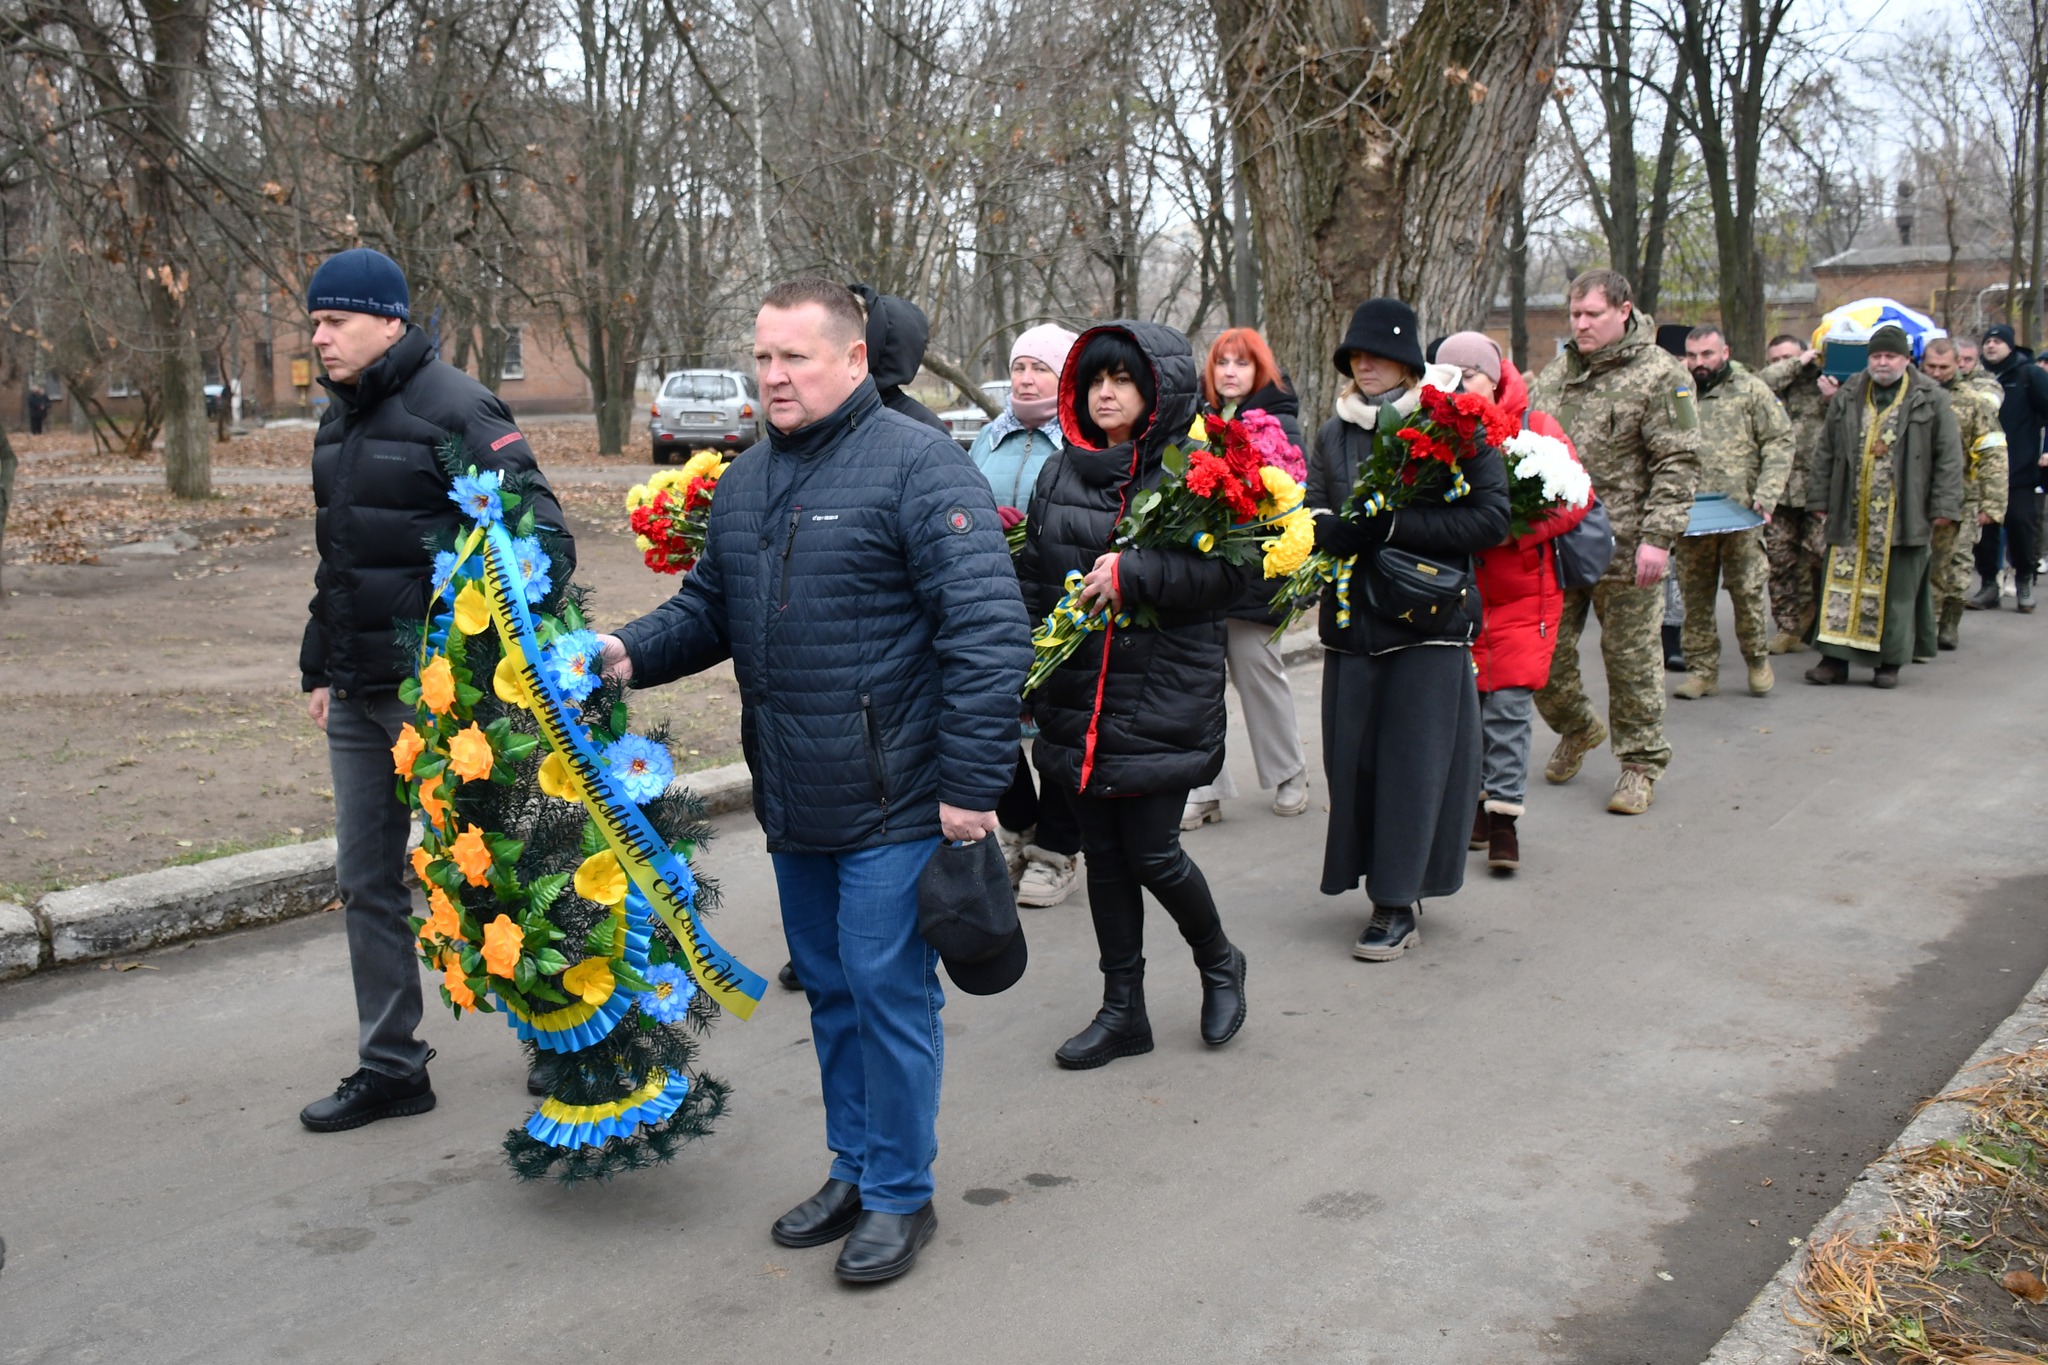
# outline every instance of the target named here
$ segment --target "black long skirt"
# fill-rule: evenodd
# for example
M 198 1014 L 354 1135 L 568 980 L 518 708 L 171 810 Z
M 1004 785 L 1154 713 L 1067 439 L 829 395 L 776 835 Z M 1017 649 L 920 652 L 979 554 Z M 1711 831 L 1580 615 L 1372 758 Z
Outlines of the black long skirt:
M 1469 649 L 1431 644 L 1373 656 L 1327 652 L 1322 699 L 1323 754 L 1331 804 L 1321 891 L 1336 896 L 1363 883 L 1374 904 L 1400 905 L 1453 895 L 1463 884 L 1471 825 L 1480 787 L 1482 745 L 1480 707 Z

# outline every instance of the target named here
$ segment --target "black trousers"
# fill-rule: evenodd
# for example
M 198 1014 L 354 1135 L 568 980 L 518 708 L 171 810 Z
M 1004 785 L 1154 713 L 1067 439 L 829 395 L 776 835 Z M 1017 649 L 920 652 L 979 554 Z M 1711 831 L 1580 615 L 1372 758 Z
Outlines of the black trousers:
M 1038 784 L 1034 769 L 1020 747 L 1018 764 L 1011 786 L 999 799 L 996 810 L 1000 827 L 1013 833 L 1022 833 L 1035 827 L 1034 845 L 1053 853 L 1071 857 L 1082 850 L 1080 830 L 1069 797 L 1053 782 Z
M 1111 799 L 1065 792 L 1079 818 L 1093 921 L 1104 973 L 1139 969 L 1143 964 L 1143 892 L 1149 890 L 1170 915 L 1199 962 L 1207 963 L 1228 949 L 1207 879 L 1180 846 L 1180 818 L 1189 792 L 1183 790 Z
M 2031 470 L 2025 485 L 2015 483 L 2009 487 L 2008 504 L 2003 525 L 2005 553 L 2018 578 L 2029 581 L 2034 578 L 2040 554 L 2040 518 L 2039 499 L 2034 489 L 2034 478 Z M 1986 535 L 1979 538 L 1976 556 L 1980 576 L 1986 576 L 1987 557 L 1991 574 L 1995 575 L 1998 565 L 1996 537 Z M 1992 547 L 1988 558 L 1985 547 L 1988 543 Z

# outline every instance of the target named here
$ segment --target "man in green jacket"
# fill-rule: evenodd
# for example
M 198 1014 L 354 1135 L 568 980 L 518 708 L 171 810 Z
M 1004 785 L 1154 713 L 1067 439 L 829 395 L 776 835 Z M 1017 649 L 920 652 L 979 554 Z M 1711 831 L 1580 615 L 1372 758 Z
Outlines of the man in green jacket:
M 1545 769 L 1546 780 L 1560 785 L 1577 776 L 1586 754 L 1608 734 L 1584 690 L 1577 650 L 1589 611 L 1599 618 L 1615 751 L 1622 768 L 1608 811 L 1629 816 L 1645 812 L 1672 753 L 1663 731 L 1663 584 L 1672 547 L 1687 527 L 1698 472 L 1699 426 L 1691 375 L 1655 342 L 1655 320 L 1634 310 L 1630 282 L 1612 270 L 1582 272 L 1570 285 L 1568 309 L 1575 339 L 1532 386 L 1531 407 L 1554 415 L 1571 438 L 1611 521 L 1616 547 L 1606 574 L 1594 587 L 1566 592 L 1549 684 L 1535 697 L 1538 710 L 1560 739 Z
M 1924 343 L 1921 370 L 1947 392 L 1964 452 L 1965 478 L 1961 519 L 1953 528 L 1937 528 L 1932 541 L 1933 560 L 1930 570 L 1938 620 L 1937 643 L 1942 650 L 1958 649 L 1960 627 L 1975 566 L 1975 547 L 1982 533 L 1996 537 L 2006 509 L 2009 483 L 2006 438 L 1998 414 L 2003 391 L 1993 386 L 1990 393 L 1961 374 L 1958 343 L 1948 338 L 1935 338 Z
M 1695 381 L 1702 439 L 1698 492 L 1723 494 L 1763 515 L 1767 523 L 1781 499 L 1793 461 L 1793 428 L 1784 408 L 1765 381 L 1733 359 L 1721 328 L 1709 324 L 1693 328 L 1687 337 L 1687 365 Z M 1682 639 L 1688 674 L 1673 691 L 1679 698 L 1696 699 L 1717 693 L 1720 652 L 1716 613 L 1717 594 L 1724 583 L 1734 606 L 1737 641 L 1748 668 L 1748 685 L 1752 695 L 1765 696 L 1775 683 L 1770 664 L 1767 589 L 1769 574 L 1761 526 L 1751 529 L 1682 539 L 1674 551 L 1675 572 L 1686 605 Z
M 1827 548 L 1821 523 L 1807 512 L 1807 473 L 1818 441 L 1829 399 L 1840 385 L 1821 371 L 1819 355 L 1796 337 L 1782 334 L 1768 344 L 1767 363 L 1757 374 L 1775 393 L 1792 424 L 1794 447 L 1792 466 L 1781 498 L 1762 534 L 1771 571 L 1771 598 L 1777 629 L 1769 647 L 1774 654 L 1803 652 L 1813 628 Z
M 1931 545 L 1936 527 L 1955 524 L 1962 515 L 1965 463 L 1955 416 L 1942 388 L 1912 367 L 1910 346 L 1902 329 L 1889 325 L 1877 329 L 1868 346 L 1868 368 L 1845 383 L 1832 399 L 1810 471 L 1808 509 L 1824 516 L 1829 555 L 1823 583 L 1818 640 L 1823 659 L 1804 676 L 1815 685 L 1847 682 L 1852 661 L 1874 664 L 1873 686 L 1896 688 L 1901 667 L 1910 659 L 1936 657 L 1936 628 L 1930 580 Z

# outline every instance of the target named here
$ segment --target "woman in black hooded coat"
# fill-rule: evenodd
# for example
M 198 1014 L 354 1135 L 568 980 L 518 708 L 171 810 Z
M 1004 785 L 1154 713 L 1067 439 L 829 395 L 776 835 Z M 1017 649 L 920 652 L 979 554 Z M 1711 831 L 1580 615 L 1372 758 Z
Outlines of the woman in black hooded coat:
M 1186 336 L 1168 326 L 1128 321 L 1090 329 L 1072 347 L 1058 394 L 1065 446 L 1043 466 L 1028 510 L 1027 539 L 1016 566 L 1029 610 L 1042 619 L 1060 600 L 1069 571 L 1087 575 L 1087 593 L 1113 614 L 1151 611 L 1154 624 L 1106 627 L 1093 633 L 1027 702 L 1040 729 L 1034 758 L 1043 775 L 1072 795 L 1082 832 L 1090 899 L 1105 981 L 1103 1006 L 1093 1022 L 1055 1053 L 1061 1066 L 1082 1070 L 1153 1048 L 1143 991 L 1143 891 L 1152 891 L 1190 945 L 1202 984 L 1201 1033 L 1215 1046 L 1233 1037 L 1245 1017 L 1245 959 L 1226 937 L 1206 880 L 1179 845 L 1179 821 L 1189 789 L 1214 780 L 1223 760 L 1226 615 L 1259 570 L 1181 548 L 1116 550 L 1114 530 L 1137 494 L 1165 480 L 1164 449 L 1186 439 L 1198 402 L 1195 362 Z

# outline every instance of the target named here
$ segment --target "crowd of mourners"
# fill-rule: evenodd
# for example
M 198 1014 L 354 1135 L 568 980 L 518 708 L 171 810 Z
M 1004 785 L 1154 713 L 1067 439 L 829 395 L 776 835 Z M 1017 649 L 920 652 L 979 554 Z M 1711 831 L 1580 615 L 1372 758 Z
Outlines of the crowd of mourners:
M 1182 836 L 1218 819 L 1235 792 L 1225 761 L 1227 682 L 1236 685 L 1255 777 L 1280 818 L 1311 809 L 1311 780 L 1271 597 L 1258 560 L 1122 543 L 1118 525 L 1206 420 L 1264 412 L 1304 446 L 1296 388 L 1258 330 L 1232 327 L 1198 355 L 1185 334 L 1155 322 L 1031 326 L 1014 340 L 1007 400 L 965 454 L 902 386 L 918 371 L 925 321 L 908 302 L 812 277 L 776 286 L 756 318 L 755 359 L 769 433 L 720 479 L 702 553 L 671 600 L 602 640 L 606 672 L 644 688 L 732 660 L 757 813 L 779 882 L 790 987 L 806 994 L 824 1089 L 829 1179 L 771 1229 L 786 1247 L 844 1241 L 836 1273 L 854 1283 L 901 1275 L 930 1237 L 942 1042 L 939 955 L 919 932 L 920 881 L 939 848 L 997 841 L 1018 905 L 1054 907 L 1085 883 L 1103 981 L 1101 1008 L 1052 1055 L 1077 1071 L 1154 1049 L 1145 985 L 1145 893 L 1167 912 L 1194 966 L 1201 1043 L 1221 1047 L 1245 1024 L 1247 963 Z M 1672 755 L 1663 730 L 1666 667 L 1682 667 L 1681 699 L 1719 690 L 1718 593 L 1729 591 L 1750 693 L 1773 689 L 1772 655 L 1819 648 L 1808 682 L 1835 685 L 1862 664 L 1880 688 L 1958 642 L 1963 610 L 2001 605 L 1999 553 L 2010 555 L 2018 610 L 2032 611 L 2047 374 L 1998 326 L 1976 348 L 1937 339 L 1920 355 L 1895 326 L 1869 337 L 1867 366 L 1842 379 L 1798 339 L 1778 338 L 1762 371 L 1735 363 L 1718 328 L 1689 328 L 1666 350 L 1621 275 L 1596 269 L 1570 287 L 1571 342 L 1532 382 L 1484 333 L 1459 331 L 1426 346 L 1415 309 L 1390 297 L 1361 302 L 1328 354 L 1341 386 L 1305 451 L 1316 549 L 1375 574 L 1390 549 L 1471 582 L 1447 626 L 1322 597 L 1321 777 L 1328 816 L 1320 891 L 1366 894 L 1354 956 L 1387 963 L 1418 947 L 1422 904 L 1457 892 L 1474 849 L 1502 874 L 1518 867 L 1535 715 L 1559 734 L 1543 777 L 1566 784 L 1609 741 L 1619 767 L 1609 811 L 1643 815 Z M 321 561 L 301 673 L 334 755 L 339 863 L 362 1028 L 362 1068 L 302 1117 L 323 1132 L 432 1107 L 402 872 L 406 811 L 373 756 L 406 713 L 381 631 L 424 591 L 430 557 L 409 544 L 454 515 L 436 481 L 435 442 L 461 434 L 480 463 L 526 475 L 567 546 L 553 497 L 503 404 L 437 356 L 408 315 L 404 277 L 377 253 L 346 252 L 316 273 L 308 301 L 333 403 L 315 441 Z M 1400 508 L 1363 515 L 1351 495 L 1385 414 L 1412 418 L 1427 388 L 1485 397 L 1515 426 L 1567 443 L 1597 496 L 1518 523 L 1502 451 L 1482 441 L 1456 468 L 1433 463 Z M 1121 625 L 1095 631 L 1028 696 L 1032 631 L 1068 595 Z M 1599 619 L 1606 716 L 1587 697 L 1578 654 L 1589 613 Z M 958 989 L 1000 991 L 1022 970 L 1021 948 L 1002 980 L 945 961 Z M 1734 524 L 1694 525 L 1709 502 L 1735 512 Z

